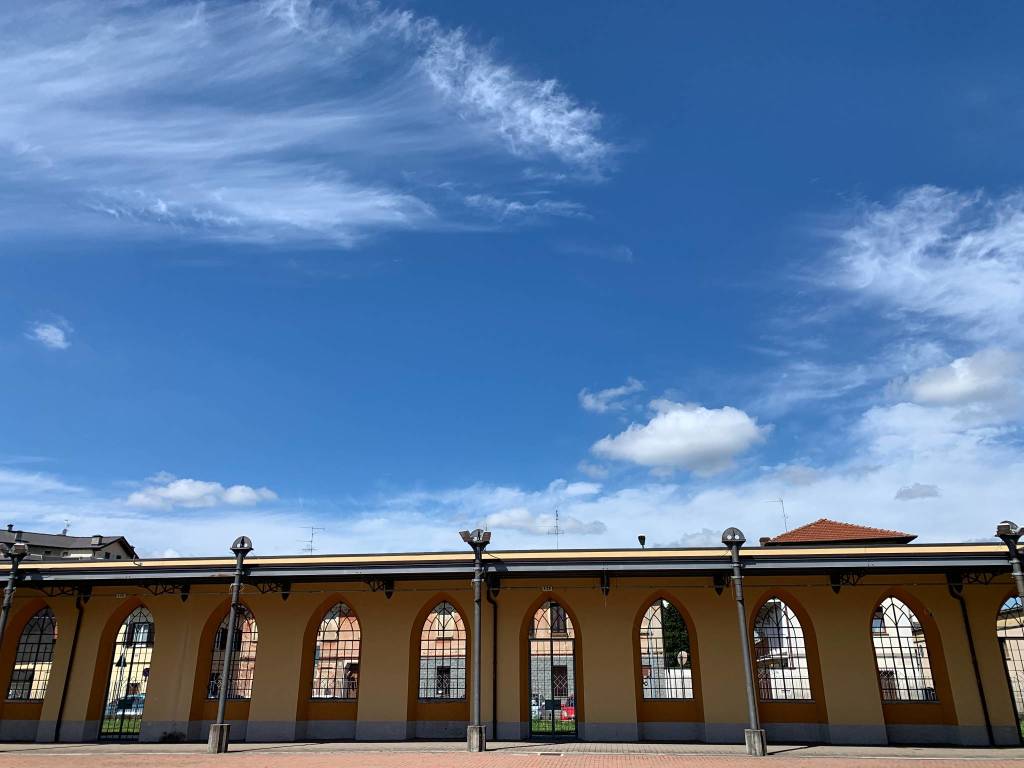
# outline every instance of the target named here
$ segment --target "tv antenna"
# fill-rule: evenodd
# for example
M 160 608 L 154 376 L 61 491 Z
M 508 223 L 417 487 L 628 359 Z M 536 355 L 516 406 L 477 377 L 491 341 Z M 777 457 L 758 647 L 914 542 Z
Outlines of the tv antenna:
M 327 529 L 321 527 L 309 526 L 309 538 L 302 540 L 304 545 L 301 551 L 311 555 L 318 549 L 314 546 L 315 535 L 319 532 L 323 532 Z
M 548 532 L 549 535 L 554 535 L 556 543 L 556 550 L 560 548 L 559 543 L 559 536 L 566 531 L 560 527 L 560 520 L 559 511 L 556 507 L 555 514 L 555 520 L 554 525 Z
M 785 531 L 789 531 L 788 524 L 788 518 L 785 507 L 784 500 L 781 496 L 777 499 L 767 500 L 765 503 L 776 503 L 780 504 L 782 514 L 784 523 Z
M 71 525 L 71 519 L 64 519 L 64 528 L 62 531 L 62 535 L 67 535 Z

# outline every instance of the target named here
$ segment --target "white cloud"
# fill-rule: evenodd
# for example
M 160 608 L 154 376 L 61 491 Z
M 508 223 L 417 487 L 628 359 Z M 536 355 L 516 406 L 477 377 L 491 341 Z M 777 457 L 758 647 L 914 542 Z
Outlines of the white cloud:
M 82 492 L 82 488 L 68 484 L 53 475 L 39 472 L 28 472 L 0 467 L 0 492 L 14 496 L 18 496 L 48 493 L 54 493 L 65 494 Z
M 625 406 L 622 399 L 644 390 L 644 384 L 635 378 L 629 377 L 624 385 L 617 387 L 591 392 L 585 388 L 579 392 L 578 399 L 581 406 L 584 410 L 596 413 L 605 413 L 612 410 L 622 410 Z
M 465 33 L 461 30 L 446 32 L 435 30 L 421 64 L 435 87 L 471 117 L 480 119 L 505 140 L 514 153 L 528 156 L 547 151 L 565 162 L 589 169 L 597 169 L 607 160 L 612 147 L 597 138 L 602 116 L 597 111 L 579 105 L 555 80 L 525 80 L 509 67 L 497 64 L 488 52 L 467 42 Z
M 124 503 L 129 507 L 167 510 L 175 507 L 194 508 L 208 508 L 221 505 L 238 506 L 253 506 L 262 502 L 277 500 L 277 495 L 267 487 L 254 488 L 244 485 L 236 485 L 225 487 L 221 483 L 183 478 L 179 479 L 163 472 L 154 478 L 158 481 L 150 484 L 128 496 Z
M 506 510 L 489 515 L 486 519 L 486 525 L 489 529 L 498 530 L 506 529 L 531 534 L 555 534 L 556 519 L 554 514 L 536 514 L 525 508 L 520 507 Z M 559 515 L 557 525 L 560 533 L 569 534 L 592 535 L 605 533 L 607 527 L 605 523 L 599 520 L 585 522 L 571 515 Z
M 529 219 L 541 216 L 552 216 L 566 218 L 589 218 L 584 207 L 572 201 L 543 199 L 527 202 L 506 199 L 484 194 L 474 194 L 464 197 L 465 204 L 470 207 L 486 213 L 499 221 L 514 219 Z
M 941 494 L 938 486 L 931 484 L 923 484 L 914 482 L 912 485 L 900 487 L 896 493 L 894 499 L 901 501 L 907 501 L 928 498 L 938 498 Z
M 1016 193 L 997 198 L 925 186 L 906 192 L 893 206 L 868 206 L 854 224 L 836 233 L 838 243 L 833 254 L 836 261 L 835 284 L 866 298 L 877 300 L 888 308 L 902 314 L 927 316 L 945 319 L 949 328 L 968 338 L 987 341 L 995 338 L 1020 337 L 1024 308 L 1024 194 Z
M 649 467 L 685 469 L 703 476 L 715 474 L 730 467 L 736 457 L 764 440 L 770 428 L 759 426 L 756 420 L 741 410 L 728 406 L 718 409 L 709 409 L 699 405 L 677 403 L 666 400 L 655 400 L 650 404 L 656 414 L 645 424 L 633 423 L 620 434 L 603 438 L 592 446 L 592 452 L 604 458 L 627 461 Z
M 722 530 L 717 530 L 709 528 L 703 528 L 701 530 L 683 534 L 679 537 L 671 541 L 663 542 L 649 542 L 649 546 L 653 547 L 668 548 L 721 547 Z
M 577 469 L 586 476 L 596 480 L 602 480 L 607 478 L 610 473 L 609 469 L 605 466 L 582 460 L 577 465 Z
M 58 350 L 67 350 L 71 345 L 69 337 L 73 330 L 70 324 L 61 317 L 51 322 L 33 322 L 26 333 L 26 337 L 41 344 L 49 349 Z
M 266 242 L 317 239 L 348 246 L 377 231 L 449 227 L 461 221 L 466 209 L 439 192 L 436 176 L 471 178 L 476 185 L 523 183 L 514 159 L 529 156 L 531 165 L 546 162 L 593 175 L 611 151 L 599 136 L 600 114 L 580 106 L 556 82 L 531 80 L 431 17 L 382 10 L 373 3 L 285 2 L 162 3 L 152 0 L 128 3 L 44 0 L 0 5 L 0 34 L 12 43 L 0 52 L 4 97 L 0 104 L 0 184 L 8 226 L 102 228 L 104 232 L 148 233 L 156 229 L 184 236 Z M 534 203 L 534 214 L 579 215 L 578 205 L 567 200 Z M 523 218 L 514 201 L 508 219 Z
M 928 405 L 968 405 L 977 403 L 1012 406 L 1021 397 L 1024 360 L 1020 354 L 997 348 L 990 348 L 978 352 L 972 356 L 959 358 L 946 365 L 925 370 L 902 381 L 894 382 L 891 389 L 917 403 Z

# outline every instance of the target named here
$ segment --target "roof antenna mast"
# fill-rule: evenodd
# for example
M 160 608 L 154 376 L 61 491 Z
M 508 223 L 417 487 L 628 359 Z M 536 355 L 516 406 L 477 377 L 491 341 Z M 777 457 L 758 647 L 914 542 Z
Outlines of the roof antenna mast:
M 326 531 L 325 528 L 312 526 L 309 526 L 309 538 L 303 541 L 304 546 L 302 551 L 310 555 L 312 555 L 317 549 L 314 545 L 315 533 Z
M 548 534 L 552 534 L 555 536 L 556 544 L 556 550 L 560 549 L 559 542 L 559 535 L 565 532 L 560 526 L 559 510 L 556 507 L 555 514 L 555 520 L 553 528 L 549 529 Z
M 777 499 L 769 500 L 765 503 L 776 503 L 780 504 L 782 513 L 785 531 L 787 532 L 789 531 L 788 524 L 788 518 L 785 507 L 784 500 L 781 496 Z

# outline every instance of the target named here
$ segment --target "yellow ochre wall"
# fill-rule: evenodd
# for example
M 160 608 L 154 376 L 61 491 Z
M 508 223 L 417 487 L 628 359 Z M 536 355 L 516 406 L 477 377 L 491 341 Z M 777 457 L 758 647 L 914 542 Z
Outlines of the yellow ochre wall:
M 595 577 L 550 576 L 542 579 L 504 579 L 498 592 L 497 691 L 493 684 L 493 608 L 483 601 L 482 710 L 492 738 L 517 739 L 528 737 L 526 629 L 533 611 L 547 599 L 564 605 L 576 629 L 577 707 L 580 737 L 587 740 L 668 739 L 741 743 L 747 715 L 735 601 L 730 586 L 717 594 L 709 577 L 612 577 L 607 596 Z M 795 577 L 746 577 L 746 608 L 750 624 L 761 601 L 777 593 L 806 618 L 818 652 L 810 664 L 819 696 L 813 706 L 778 704 L 760 708 L 770 739 L 779 741 L 854 743 L 925 742 L 986 744 L 988 736 L 960 609 L 941 575 L 867 576 L 835 593 L 823 574 Z M 416 700 L 417 657 L 413 651 L 423 613 L 442 599 L 451 599 L 462 615 L 472 650 L 472 590 L 467 580 L 396 581 L 391 598 L 359 581 L 293 585 L 287 599 L 244 585 L 242 599 L 255 615 L 259 636 L 252 700 L 228 705 L 233 740 L 463 738 L 469 705 L 430 705 Z M 35 611 L 48 604 L 57 617 L 58 636 L 48 691 L 42 704 L 5 703 L 0 710 L 0 738 L 53 741 L 60 721 L 60 741 L 93 741 L 97 736 L 116 629 L 131 609 L 143 603 L 154 615 L 155 639 L 141 738 L 147 742 L 178 735 L 203 740 L 216 707 L 204 699 L 212 633 L 227 609 L 228 584 L 194 584 L 186 601 L 177 594 L 154 595 L 139 587 L 96 588 L 83 607 L 73 665 L 68 671 L 77 612 L 75 596 L 47 597 L 29 587 L 19 587 L 0 657 L 0 680 L 6 686 L 21 627 Z M 636 617 L 658 595 L 683 607 L 696 642 L 697 703 L 675 709 L 637 706 Z M 874 607 L 889 594 L 902 598 L 916 611 L 925 627 L 940 701 L 885 708 L 881 702 L 870 629 Z M 311 642 L 324 611 L 341 599 L 353 609 L 362 629 L 358 702 L 310 701 Z M 964 589 L 994 736 L 998 744 L 1018 744 L 1016 721 L 995 632 L 996 611 L 1010 593 L 1010 579 L 1001 576 L 989 584 L 968 584 Z M 678 719 L 655 719 L 651 712 L 682 712 Z

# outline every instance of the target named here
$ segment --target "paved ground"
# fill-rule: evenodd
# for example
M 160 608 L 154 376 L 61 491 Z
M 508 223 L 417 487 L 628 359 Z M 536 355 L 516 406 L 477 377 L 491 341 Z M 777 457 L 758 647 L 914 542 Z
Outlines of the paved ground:
M 358 743 L 260 744 L 236 744 L 228 755 L 208 755 L 203 744 L 164 745 L 160 744 L 0 744 L 0 768 L 62 768 L 81 765 L 108 768 L 369 768 L 681 768 L 690 766 L 712 768 L 788 766 L 834 768 L 942 768 L 967 765 L 971 768 L 1024 767 L 1024 749 L 992 749 L 881 747 L 771 746 L 768 759 L 749 758 L 735 745 L 494 742 L 486 754 L 467 754 L 462 743 L 438 742 Z

